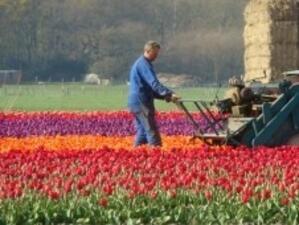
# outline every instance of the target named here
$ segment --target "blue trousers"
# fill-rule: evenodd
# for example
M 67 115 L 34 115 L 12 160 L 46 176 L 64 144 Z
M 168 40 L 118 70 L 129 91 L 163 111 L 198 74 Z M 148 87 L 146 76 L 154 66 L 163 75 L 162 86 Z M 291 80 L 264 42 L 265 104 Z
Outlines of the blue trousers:
M 162 145 L 161 138 L 157 124 L 155 118 L 155 112 L 149 111 L 151 112 L 146 113 L 144 112 L 140 112 L 134 113 L 135 120 L 135 124 L 137 132 L 134 145 L 136 147 L 143 144 L 148 144 L 152 146 L 160 146 Z

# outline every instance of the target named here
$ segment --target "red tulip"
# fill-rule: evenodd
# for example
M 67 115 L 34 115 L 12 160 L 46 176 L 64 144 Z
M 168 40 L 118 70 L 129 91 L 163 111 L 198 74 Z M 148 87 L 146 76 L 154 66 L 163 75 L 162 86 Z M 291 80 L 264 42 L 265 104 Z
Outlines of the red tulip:
M 212 199 L 213 195 L 211 191 L 205 191 L 204 196 L 205 194 L 205 198 L 209 201 Z
M 98 204 L 103 207 L 106 208 L 108 205 L 108 200 L 105 198 L 101 198 L 100 200 L 99 198 Z
M 49 190 L 47 194 L 48 196 L 48 197 L 54 200 L 59 199 L 60 195 L 59 192 L 50 190 L 50 192 Z
M 287 206 L 289 203 L 290 202 L 288 198 L 284 197 L 280 199 L 280 205 L 285 206 Z

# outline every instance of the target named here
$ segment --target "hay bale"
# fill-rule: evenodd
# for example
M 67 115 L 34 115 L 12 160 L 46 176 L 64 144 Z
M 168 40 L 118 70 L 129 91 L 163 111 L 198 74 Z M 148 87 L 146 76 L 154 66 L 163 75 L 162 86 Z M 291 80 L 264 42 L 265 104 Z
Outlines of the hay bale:
M 244 41 L 245 47 L 252 45 L 261 44 L 273 44 L 277 43 L 292 44 L 296 43 L 298 39 L 297 28 L 297 22 L 291 21 L 283 21 L 279 22 L 274 22 L 258 23 L 254 25 L 249 25 L 247 24 L 244 29 L 244 35 L 246 35 L 246 37 Z
M 245 80 L 258 79 L 264 82 L 280 79 L 280 74 L 284 71 L 298 68 L 299 57 L 298 56 L 298 10 L 295 0 L 250 0 L 246 7 L 244 14 L 245 18 L 244 39 L 245 51 L 244 55 L 245 73 Z

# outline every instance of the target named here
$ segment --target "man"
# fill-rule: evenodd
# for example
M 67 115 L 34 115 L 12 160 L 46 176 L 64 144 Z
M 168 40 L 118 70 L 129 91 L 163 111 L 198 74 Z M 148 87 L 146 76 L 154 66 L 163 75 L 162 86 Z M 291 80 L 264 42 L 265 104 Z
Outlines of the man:
M 143 55 L 138 58 L 133 65 L 130 72 L 130 85 L 128 102 L 128 106 L 130 110 L 134 115 L 137 132 L 134 146 L 136 147 L 143 144 L 148 144 L 152 146 L 162 146 L 161 137 L 157 125 L 155 118 L 154 98 L 159 99 L 163 99 L 168 102 L 172 101 L 173 102 L 177 101 L 179 98 L 169 89 L 161 84 L 157 78 L 156 74 L 153 67 L 152 63 L 158 56 L 160 49 L 160 44 L 154 41 L 148 41 L 144 47 L 144 51 Z

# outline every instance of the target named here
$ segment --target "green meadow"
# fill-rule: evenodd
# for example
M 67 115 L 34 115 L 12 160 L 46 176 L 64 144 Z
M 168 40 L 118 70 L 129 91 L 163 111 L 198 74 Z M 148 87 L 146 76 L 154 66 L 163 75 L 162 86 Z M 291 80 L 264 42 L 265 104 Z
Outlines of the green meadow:
M 0 105 L 1 111 L 53 111 L 57 110 L 70 111 L 103 111 L 126 110 L 128 90 L 128 86 L 124 85 L 106 86 L 88 85 L 80 83 L 65 83 L 67 84 L 17 85 L 5 85 L 0 88 Z M 198 99 L 208 101 L 213 101 L 217 93 L 219 98 L 221 99 L 225 90 L 224 88 L 207 87 L 194 87 L 190 88 L 177 88 L 173 89 L 176 93 L 184 99 Z M 156 105 L 157 110 L 166 111 L 175 110 L 177 109 L 175 104 L 157 100 Z

